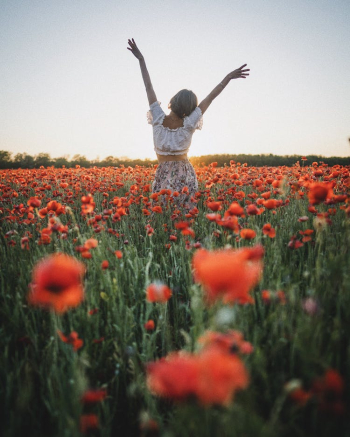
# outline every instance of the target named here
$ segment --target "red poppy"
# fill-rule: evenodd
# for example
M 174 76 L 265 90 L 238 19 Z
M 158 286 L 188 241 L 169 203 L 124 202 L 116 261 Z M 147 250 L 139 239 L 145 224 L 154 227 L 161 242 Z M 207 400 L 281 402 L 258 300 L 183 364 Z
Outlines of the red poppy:
M 204 349 L 201 353 L 197 355 L 186 353 L 172 353 L 169 356 L 158 361 L 147 365 L 147 384 L 152 393 L 159 396 L 164 397 L 177 401 L 185 401 L 194 397 L 203 405 L 207 406 L 214 405 L 227 405 L 231 402 L 236 391 L 247 387 L 248 383 L 248 374 L 242 362 L 237 355 L 224 352 L 218 348 L 214 347 L 209 347 Z
M 96 429 L 99 427 L 99 420 L 97 415 L 95 414 L 89 413 L 91 414 L 85 414 L 80 417 L 80 429 L 81 433 L 86 434 L 88 431 Z
M 208 330 L 198 339 L 198 343 L 202 344 L 205 347 L 218 347 L 221 351 L 229 353 L 234 353 L 251 354 L 254 349 L 251 343 L 245 341 L 242 333 L 238 331 L 234 330 L 230 330 L 225 333 L 217 332 Z
M 316 205 L 324 201 L 331 199 L 333 196 L 333 189 L 332 191 L 333 184 L 331 183 L 325 183 L 319 182 L 321 183 L 314 183 L 309 186 L 308 198 L 311 205 Z
M 196 389 L 198 374 L 198 365 L 196 359 L 193 359 L 193 356 L 187 353 L 172 353 L 172 354 L 153 363 L 149 363 L 146 368 L 147 372 L 147 386 L 152 393 L 161 397 L 169 398 L 178 401 L 183 401 L 194 395 Z
M 266 235 L 270 237 L 270 238 L 274 238 L 276 236 L 276 232 L 274 228 L 273 229 L 270 223 L 268 223 L 264 225 L 262 229 L 264 235 Z
M 222 298 L 225 303 L 252 303 L 254 299 L 249 295 L 249 291 L 259 282 L 262 273 L 263 265 L 261 260 L 263 253 L 260 245 L 253 248 L 245 248 L 237 250 L 231 249 L 227 249 L 210 252 L 204 249 L 199 249 L 194 255 L 192 260 L 195 281 L 202 284 L 206 295 L 206 299 L 208 303 L 212 303 L 219 298 Z
M 164 284 L 159 282 L 154 282 L 147 287 L 146 292 L 146 299 L 150 302 L 166 303 L 172 295 L 172 293 L 171 289 Z
M 244 214 L 244 209 L 240 206 L 238 202 L 233 202 L 226 211 L 225 213 L 225 217 L 228 217 L 226 216 L 231 215 L 240 216 Z
M 83 340 L 79 339 L 78 337 L 78 333 L 74 331 L 72 332 L 67 336 L 65 336 L 59 329 L 57 332 L 60 338 L 64 343 L 71 344 L 73 348 L 74 351 L 76 351 L 82 347 L 83 345 Z
M 248 215 L 259 215 L 260 210 L 255 206 L 257 205 L 251 204 L 246 207 L 246 211 Z
M 265 208 L 270 210 L 273 209 L 274 209 L 280 205 L 280 201 L 279 201 L 275 199 L 269 199 L 265 201 L 264 200 L 263 204 Z
M 26 204 L 30 206 L 30 207 L 37 208 L 41 205 L 41 201 L 36 197 L 31 197 Z
M 152 207 L 151 210 L 156 213 L 162 213 L 163 211 L 161 207 L 162 206 L 154 206 L 156 207 Z
M 104 270 L 108 269 L 109 265 L 109 262 L 107 260 L 103 260 L 105 261 L 102 261 L 101 266 L 102 269 Z
M 86 404 L 94 404 L 103 401 L 106 397 L 108 392 L 104 389 L 103 389 L 91 390 L 91 389 L 84 392 L 81 398 L 81 403 Z
M 153 320 L 149 320 L 144 324 L 144 328 L 148 331 L 153 331 L 155 327 L 155 324 Z
M 221 208 L 221 202 L 208 202 L 207 205 L 208 208 L 215 212 L 221 210 L 222 206 Z
M 247 371 L 243 363 L 237 355 L 225 353 L 216 348 L 207 348 L 198 356 L 198 363 L 199 367 L 197 384 L 195 393 L 200 403 L 206 406 L 215 405 L 228 405 L 232 402 L 235 392 L 248 386 L 249 379 Z
M 63 313 L 70 308 L 78 306 L 84 298 L 84 291 L 82 278 L 85 271 L 85 266 L 73 257 L 60 253 L 55 253 L 43 259 L 37 263 L 33 270 L 28 299 L 29 303 L 36 306 L 40 306 L 51 309 L 59 313 Z
M 243 229 L 240 231 L 240 235 L 242 239 L 250 240 L 255 238 L 256 234 L 256 232 L 254 230 L 250 229 L 246 228 L 248 229 Z

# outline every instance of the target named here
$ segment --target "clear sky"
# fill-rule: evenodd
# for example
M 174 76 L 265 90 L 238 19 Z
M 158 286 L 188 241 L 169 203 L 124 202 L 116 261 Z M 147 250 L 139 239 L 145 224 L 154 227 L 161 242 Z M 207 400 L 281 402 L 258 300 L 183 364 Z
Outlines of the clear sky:
M 146 123 L 148 104 L 138 62 L 127 48 L 127 38 L 134 38 L 144 56 L 157 97 L 166 113 L 169 100 L 180 89 L 187 88 L 195 92 L 200 102 L 229 72 L 246 63 L 251 70 L 249 78 L 233 80 L 215 100 L 204 115 L 203 129 L 194 133 L 189 156 L 220 153 L 320 154 L 326 156 L 349 156 L 350 118 L 350 0 L 185 0 L 133 0 L 0 0 L 0 150 L 34 155 L 46 151 L 53 157 L 79 154 L 91 159 L 109 156 L 155 159 L 152 138 L 152 127 Z

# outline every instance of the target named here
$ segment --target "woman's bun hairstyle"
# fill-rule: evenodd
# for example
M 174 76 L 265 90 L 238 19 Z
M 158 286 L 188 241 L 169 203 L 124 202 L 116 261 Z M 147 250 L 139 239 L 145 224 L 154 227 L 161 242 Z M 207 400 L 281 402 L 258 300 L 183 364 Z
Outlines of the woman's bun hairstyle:
M 191 114 L 194 109 L 198 106 L 198 101 L 197 97 L 191 90 L 183 89 L 178 92 L 177 94 L 172 97 L 169 104 L 169 108 L 177 115 L 182 118 Z

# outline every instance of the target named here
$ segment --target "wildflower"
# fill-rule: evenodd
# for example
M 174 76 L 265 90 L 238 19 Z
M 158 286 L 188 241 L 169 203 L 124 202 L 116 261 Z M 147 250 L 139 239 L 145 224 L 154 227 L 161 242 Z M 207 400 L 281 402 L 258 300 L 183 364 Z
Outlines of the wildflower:
M 92 248 L 96 248 L 98 245 L 98 240 L 94 239 L 95 238 L 91 238 L 87 240 L 86 240 L 84 244 L 84 248 L 88 250 Z
M 188 227 L 189 228 L 184 229 L 181 231 L 182 235 L 188 235 L 192 237 L 193 238 L 195 238 L 195 233 L 192 228 Z
M 274 238 L 276 236 L 276 232 L 274 228 L 273 229 L 270 223 L 268 223 L 264 225 L 262 229 L 263 234 L 269 236 L 270 238 Z
M 119 250 L 116 250 L 114 253 L 117 258 L 120 259 L 123 257 L 123 253 Z
M 313 382 L 312 391 L 318 401 L 319 405 L 318 406 L 320 411 L 337 416 L 342 416 L 345 412 L 345 407 L 343 399 L 344 387 L 344 380 L 342 376 L 336 370 L 332 369 L 328 369 L 322 377 L 317 379 Z
M 327 183 L 317 182 L 319 183 L 314 183 L 309 186 L 308 198 L 311 205 L 316 205 L 326 200 L 332 199 L 333 193 L 332 187 L 334 185 L 331 183 Z
M 217 219 L 216 222 L 219 226 L 226 227 L 224 228 L 231 229 L 234 233 L 238 233 L 239 229 L 238 221 L 237 216 L 229 216 L 223 219 Z
M 157 435 L 158 437 L 159 426 L 157 422 L 154 419 L 150 418 L 146 411 L 140 414 L 140 425 L 141 437 L 152 436 L 156 437 Z
M 263 206 L 267 209 L 271 210 L 276 208 L 277 207 L 281 205 L 281 202 L 275 199 L 269 199 L 263 202 Z
M 82 214 L 85 215 L 93 212 L 94 208 L 95 208 L 95 204 L 93 200 L 93 196 L 90 194 L 86 195 L 88 196 L 82 196 L 81 200 L 82 202 L 82 207 L 81 205 L 82 210 Z
M 146 366 L 147 376 L 147 385 L 150 391 L 156 395 L 178 401 L 184 401 L 195 393 L 198 376 L 198 368 L 197 361 L 188 353 L 172 353 L 165 358 L 162 358 L 156 362 L 150 363 Z
M 161 207 L 162 206 L 157 205 L 159 206 L 152 207 L 151 210 L 155 213 L 162 213 L 163 211 Z
M 280 290 L 276 292 L 276 296 L 279 302 L 283 305 L 285 305 L 287 301 L 286 298 L 284 291 Z
M 261 295 L 262 301 L 266 304 L 270 304 L 271 300 L 271 292 L 268 290 L 262 290 Z
M 248 383 L 248 375 L 243 363 L 237 355 L 224 352 L 218 348 L 207 347 L 198 355 L 186 353 L 173 353 L 166 357 L 156 362 L 147 365 L 147 385 L 151 392 L 156 395 L 178 401 L 185 401 L 191 398 L 195 397 L 199 403 L 205 406 L 216 405 L 229 405 L 231 402 L 236 391 L 247 387 Z
M 302 307 L 305 312 L 309 315 L 312 316 L 316 314 L 319 310 L 319 306 L 316 300 L 310 297 L 310 298 L 305 299 L 302 303 Z
M 99 427 L 99 420 L 97 415 L 95 414 L 89 413 L 91 414 L 85 414 L 81 415 L 80 420 L 80 429 L 81 433 L 86 434 L 88 431 L 96 429 Z
M 103 401 L 106 397 L 108 392 L 104 389 L 100 389 L 94 390 L 91 389 L 84 392 L 80 400 L 82 404 L 95 404 L 95 403 Z
M 21 249 L 24 250 L 29 250 L 29 238 L 27 237 L 22 237 L 21 240 Z
M 246 228 L 248 229 L 243 229 L 240 231 L 240 235 L 242 239 L 250 240 L 256 237 L 256 232 L 254 230 L 250 229 Z
M 227 215 L 233 216 L 231 215 L 238 216 L 242 216 L 244 213 L 244 209 L 240 206 L 238 202 L 233 202 L 226 211 L 225 213 L 225 217 L 229 216 Z
M 206 214 L 206 218 L 211 221 L 216 221 L 221 219 L 221 218 L 220 214 L 210 213 L 208 214 Z
M 251 354 L 254 349 L 251 343 L 244 341 L 244 337 L 242 333 L 234 330 L 230 330 L 225 333 L 210 331 L 206 331 L 197 341 L 205 347 L 217 347 L 221 350 L 228 353 L 234 353 L 238 352 L 244 354 Z
M 215 348 L 207 348 L 198 356 L 198 363 L 199 367 L 197 384 L 195 394 L 201 404 L 207 406 L 214 405 L 222 405 L 227 406 L 232 402 L 235 392 L 247 387 L 249 381 L 248 374 L 244 365 L 238 356 L 234 354 L 227 354 Z
M 310 392 L 306 391 L 301 387 L 298 387 L 290 391 L 289 396 L 290 399 L 297 404 L 301 406 L 303 406 L 309 401 L 312 396 Z
M 95 309 L 92 309 L 88 311 L 88 315 L 90 315 L 90 316 L 95 314 L 98 313 L 99 309 L 97 308 L 93 308 Z
M 109 265 L 109 262 L 107 260 L 103 260 L 105 261 L 102 261 L 101 266 L 102 269 L 104 270 L 108 269 Z
M 85 271 L 85 266 L 73 257 L 60 253 L 55 253 L 43 259 L 37 263 L 33 270 L 28 299 L 29 303 L 36 306 L 40 306 L 48 308 L 60 313 L 64 313 L 67 309 L 78 306 L 84 298 L 84 291 L 82 277 Z
M 208 202 L 206 206 L 214 212 L 221 210 L 222 206 L 221 208 L 221 202 Z
M 76 351 L 82 347 L 83 345 L 83 340 L 79 339 L 78 337 L 78 333 L 74 331 L 72 332 L 67 336 L 65 336 L 59 329 L 57 332 L 60 338 L 64 343 L 71 344 L 73 348 L 74 351 Z
M 301 241 L 297 240 L 297 238 L 296 236 L 292 236 L 291 239 L 288 244 L 288 248 L 293 249 L 297 249 L 301 247 L 303 247 L 303 243 Z
M 150 236 L 152 236 L 154 232 L 154 228 L 152 228 L 148 223 L 145 227 L 147 231 L 147 235 Z
M 202 284 L 205 292 L 207 302 L 210 304 L 219 298 L 223 299 L 224 303 L 237 303 L 241 304 L 254 302 L 248 292 L 259 282 L 263 267 L 261 259 L 263 255 L 263 250 L 260 245 L 252 248 L 245 248 L 237 250 L 231 249 L 218 250 L 210 252 L 204 249 L 199 249 L 194 255 L 192 261 L 194 272 L 194 281 Z
M 155 324 L 153 320 L 149 320 L 144 324 L 144 328 L 148 331 L 153 331 L 155 327 Z
M 246 211 L 248 215 L 259 215 L 260 211 L 256 206 L 257 205 L 251 204 L 250 204 L 246 206 Z
M 154 282 L 147 287 L 146 292 L 146 297 L 147 301 L 151 302 L 166 303 L 172 295 L 172 292 L 170 288 L 164 284 L 160 282 Z
M 41 205 L 41 201 L 36 197 L 32 197 L 28 200 L 27 205 L 28 205 L 33 208 L 37 208 Z
M 182 221 L 184 222 L 181 222 L 175 223 L 175 228 L 180 230 L 184 230 L 190 227 L 190 223 L 188 222 Z

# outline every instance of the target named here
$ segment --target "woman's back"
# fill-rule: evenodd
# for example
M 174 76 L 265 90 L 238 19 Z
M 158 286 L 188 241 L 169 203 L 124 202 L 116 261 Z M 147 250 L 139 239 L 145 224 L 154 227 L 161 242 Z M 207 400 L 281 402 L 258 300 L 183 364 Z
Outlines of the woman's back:
M 153 132 L 154 148 L 158 156 L 159 155 L 182 155 L 187 153 L 191 143 L 193 133 L 197 129 L 201 129 L 203 121 L 201 109 L 197 106 L 189 116 L 184 117 L 182 122 L 181 118 L 175 123 L 168 119 L 164 124 L 166 115 L 160 105 L 160 102 L 156 101 L 150 105 L 150 111 L 147 112 L 148 123 L 153 126 Z M 181 120 L 183 126 L 179 126 Z M 168 127 L 171 126 L 176 126 L 177 123 L 177 127 Z

